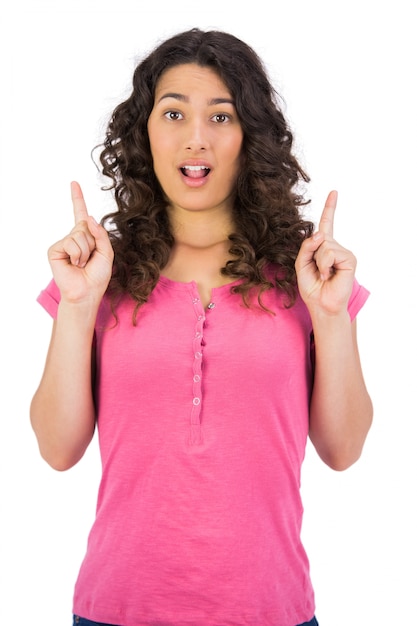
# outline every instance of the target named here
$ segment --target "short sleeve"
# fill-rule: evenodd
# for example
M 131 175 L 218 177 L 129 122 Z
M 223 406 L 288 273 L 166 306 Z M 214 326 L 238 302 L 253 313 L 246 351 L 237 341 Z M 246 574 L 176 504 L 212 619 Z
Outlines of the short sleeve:
M 52 279 L 45 289 L 41 291 L 37 298 L 37 302 L 55 319 L 57 316 L 58 307 L 60 299 L 60 292 L 58 287 L 53 279 Z
M 351 296 L 348 305 L 348 311 L 352 320 L 354 320 L 359 312 L 362 308 L 369 297 L 370 293 L 367 289 L 358 283 L 356 279 L 355 279 L 352 290 Z

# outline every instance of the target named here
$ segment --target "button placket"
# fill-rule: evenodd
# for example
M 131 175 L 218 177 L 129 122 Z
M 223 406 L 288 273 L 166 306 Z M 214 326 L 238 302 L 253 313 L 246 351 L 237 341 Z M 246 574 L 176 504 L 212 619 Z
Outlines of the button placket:
M 192 302 L 194 306 L 196 314 L 196 321 L 193 342 L 193 353 L 194 357 L 193 362 L 192 397 L 190 432 L 190 444 L 198 444 L 202 442 L 201 421 L 200 417 L 202 401 L 202 372 L 203 350 L 203 340 L 205 316 L 201 301 L 199 297 L 193 297 Z

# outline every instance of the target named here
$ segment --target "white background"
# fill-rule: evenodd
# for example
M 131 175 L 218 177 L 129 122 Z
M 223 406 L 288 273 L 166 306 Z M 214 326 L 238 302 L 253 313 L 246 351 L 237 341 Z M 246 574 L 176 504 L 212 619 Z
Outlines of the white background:
M 129 92 L 132 72 L 138 59 L 168 35 L 194 26 L 227 30 L 251 44 L 264 60 L 273 81 L 285 100 L 301 160 L 310 174 L 311 217 L 316 220 L 329 189 L 340 191 L 335 236 L 358 256 L 357 278 L 373 292 L 358 320 L 363 367 L 375 408 L 374 424 L 360 462 L 344 473 L 335 473 L 321 463 L 309 445 L 303 471 L 303 489 L 305 508 L 304 539 L 310 558 L 320 626 L 417 625 L 416 590 L 416 342 L 415 268 L 416 174 L 416 36 L 411 2 L 312 0 L 238 3 L 228 2 L 102 0 L 15 1 L 1 15 L 1 135 L 1 354 L 2 372 L 0 453 L 1 489 L 0 623 L 5 626 L 69 626 L 73 586 L 94 512 L 99 466 L 95 439 L 84 459 L 68 473 L 56 473 L 40 459 L 28 415 L 30 400 L 40 378 L 52 322 L 34 299 L 50 279 L 46 253 L 48 246 L 68 231 L 73 223 L 68 183 L 74 178 L 82 182 L 90 212 L 98 218 L 109 208 L 89 152 L 102 138 L 107 115 Z

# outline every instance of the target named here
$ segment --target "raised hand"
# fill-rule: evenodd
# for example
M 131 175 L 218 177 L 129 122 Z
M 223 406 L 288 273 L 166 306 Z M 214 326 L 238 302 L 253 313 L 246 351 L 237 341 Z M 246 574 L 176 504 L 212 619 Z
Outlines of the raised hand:
M 334 315 L 346 309 L 352 289 L 356 265 L 356 259 L 353 253 L 339 245 L 333 237 L 334 218 L 337 202 L 337 191 L 331 191 L 328 196 L 322 213 L 317 232 L 303 242 L 295 264 L 299 291 L 301 296 L 309 309 L 315 310 L 319 309 L 326 313 Z
M 100 225 L 88 213 L 80 185 L 75 182 L 71 182 L 71 189 L 75 226 L 67 236 L 50 247 L 48 256 L 55 280 L 60 290 L 62 299 L 73 302 L 80 302 L 91 299 L 101 299 L 108 285 L 111 276 L 113 259 L 113 250 L 106 230 Z

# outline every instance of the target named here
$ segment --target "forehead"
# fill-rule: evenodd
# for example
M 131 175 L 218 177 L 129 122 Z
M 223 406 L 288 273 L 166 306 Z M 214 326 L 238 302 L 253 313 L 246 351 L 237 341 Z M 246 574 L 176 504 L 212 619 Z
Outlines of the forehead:
M 171 67 L 164 71 L 159 78 L 156 84 L 155 93 L 155 101 L 165 92 L 181 93 L 188 94 L 195 91 L 209 93 L 214 96 L 226 96 L 230 97 L 230 91 L 218 73 L 212 68 L 192 63 L 188 63 Z

